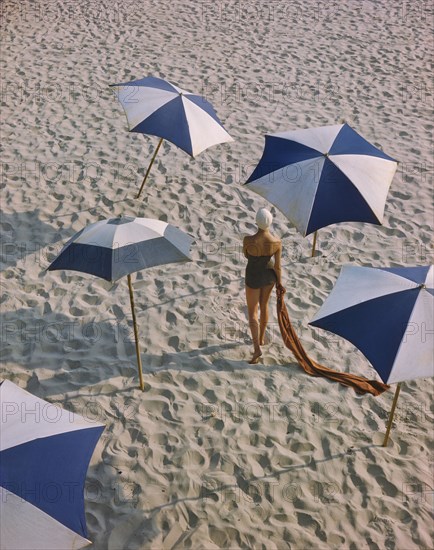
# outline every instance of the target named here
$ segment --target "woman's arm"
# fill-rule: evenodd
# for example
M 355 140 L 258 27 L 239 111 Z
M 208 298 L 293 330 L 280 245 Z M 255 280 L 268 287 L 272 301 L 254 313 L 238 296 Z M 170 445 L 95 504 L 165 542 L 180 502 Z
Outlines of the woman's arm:
M 244 237 L 243 240 L 243 253 L 246 258 L 248 257 L 247 254 L 247 237 Z
M 279 247 L 277 251 L 275 252 L 274 257 L 274 270 L 276 274 L 277 278 L 277 284 L 279 285 L 283 284 L 281 282 L 281 257 L 282 247 L 281 243 L 279 243 Z

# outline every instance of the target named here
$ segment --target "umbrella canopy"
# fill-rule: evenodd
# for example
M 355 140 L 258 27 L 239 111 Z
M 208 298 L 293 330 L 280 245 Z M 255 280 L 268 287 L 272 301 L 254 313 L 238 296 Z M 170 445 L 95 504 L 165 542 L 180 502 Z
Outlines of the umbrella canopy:
M 323 305 L 309 324 L 340 335 L 354 344 L 366 356 L 385 383 L 393 383 L 420 377 L 429 377 L 434 375 L 432 336 L 434 309 L 434 266 L 398 268 L 374 268 L 350 266 L 344 266 L 332 291 Z
M 193 157 L 197 155 L 209 147 L 221 143 L 234 141 L 223 127 L 211 104 L 201 96 L 184 90 L 165 80 L 154 77 L 146 77 L 130 82 L 111 85 L 117 89 L 117 95 L 126 115 L 130 131 L 158 136 L 173 143 Z
M 80 231 L 69 240 L 63 248 L 59 255 L 47 269 L 51 270 L 68 269 L 95 275 L 109 281 L 115 281 L 124 276 L 143 269 L 168 263 L 190 261 L 189 250 L 193 239 L 187 234 L 173 226 L 163 221 L 147 218 L 119 217 L 113 219 L 103 220 L 89 225 Z
M 95 446 L 104 428 L 102 424 L 89 421 L 34 396 L 5 379 L 0 385 L 1 425 L 0 450 L 0 534 L 1 548 L 12 550 L 32 549 L 53 550 L 80 548 L 88 545 L 83 496 L 86 473 Z
M 294 225 L 304 237 L 321 228 L 338 222 L 355 221 L 382 224 L 385 203 L 389 188 L 397 167 L 397 162 L 368 142 L 347 124 L 342 124 L 315 128 L 282 132 L 265 136 L 265 146 L 262 158 L 245 185 L 275 205 Z
M 88 226 L 81 230 L 68 241 L 57 258 L 53 261 L 48 270 L 68 269 L 95 275 L 109 281 L 115 281 L 123 276 L 127 275 L 135 338 L 136 352 L 140 383 L 140 388 L 144 391 L 144 386 L 133 290 L 131 278 L 131 273 L 162 264 L 191 261 L 189 253 L 193 238 L 175 227 L 163 221 L 147 218 L 118 217 L 113 219 L 99 221 Z

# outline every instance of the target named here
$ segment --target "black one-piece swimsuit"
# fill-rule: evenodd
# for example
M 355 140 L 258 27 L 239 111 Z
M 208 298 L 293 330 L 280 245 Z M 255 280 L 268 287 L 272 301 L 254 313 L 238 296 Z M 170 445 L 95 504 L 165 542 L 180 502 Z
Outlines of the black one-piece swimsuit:
M 245 278 L 245 282 L 246 286 L 256 289 L 271 285 L 277 282 L 277 277 L 275 271 L 269 265 L 272 255 L 266 256 L 254 256 L 247 253 L 248 262 L 246 267 Z

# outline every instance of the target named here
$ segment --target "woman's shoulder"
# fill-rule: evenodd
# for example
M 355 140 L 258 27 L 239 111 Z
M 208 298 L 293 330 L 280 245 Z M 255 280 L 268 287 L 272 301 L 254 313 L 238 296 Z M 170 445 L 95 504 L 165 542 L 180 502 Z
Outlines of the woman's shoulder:
M 270 244 L 273 244 L 277 246 L 281 246 L 281 240 L 277 237 L 271 234 L 268 235 Z
M 271 234 L 266 246 L 268 253 L 268 254 L 272 255 L 276 254 L 280 249 L 281 251 L 281 240 L 278 238 L 272 235 Z
M 258 233 L 254 233 L 256 234 L 249 235 L 245 235 L 242 239 L 246 242 L 251 241 L 281 243 L 281 240 L 277 237 L 269 233 L 266 235 L 258 235 Z
M 251 235 L 244 236 L 243 241 L 244 249 L 251 255 L 258 256 L 274 255 L 281 247 L 281 243 L 280 239 L 270 234 L 269 233 L 264 239 L 264 235 L 259 236 L 257 234 Z

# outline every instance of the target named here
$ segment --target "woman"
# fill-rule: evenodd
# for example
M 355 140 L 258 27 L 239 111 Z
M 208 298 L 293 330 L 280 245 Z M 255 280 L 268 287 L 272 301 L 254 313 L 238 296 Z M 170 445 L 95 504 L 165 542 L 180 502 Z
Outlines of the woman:
M 253 356 L 249 362 L 251 364 L 257 364 L 262 354 L 261 345 L 264 345 L 265 332 L 268 320 L 268 302 L 273 288 L 275 284 L 281 285 L 281 240 L 269 233 L 269 228 L 272 222 L 272 215 L 267 209 L 262 208 L 257 211 L 256 220 L 258 231 L 254 235 L 246 236 L 243 241 L 243 251 L 248 261 L 245 274 L 246 294 L 249 322 L 254 348 Z M 260 323 L 258 323 L 258 304 L 260 309 Z M 274 267 L 270 260 L 274 256 Z

